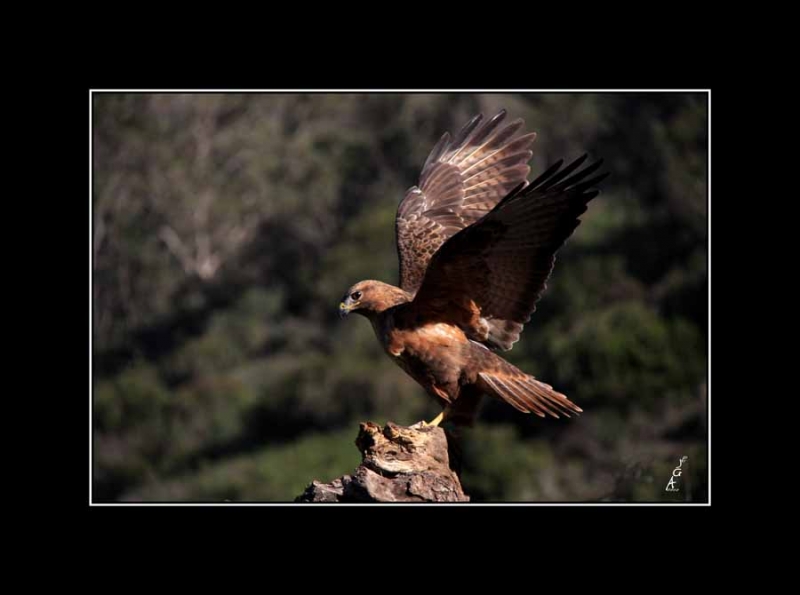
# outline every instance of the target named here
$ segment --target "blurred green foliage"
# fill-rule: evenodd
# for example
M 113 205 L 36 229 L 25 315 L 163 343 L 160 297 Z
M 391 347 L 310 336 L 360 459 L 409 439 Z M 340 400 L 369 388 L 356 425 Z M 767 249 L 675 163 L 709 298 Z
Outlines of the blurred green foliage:
M 572 420 L 542 420 L 493 401 L 486 404 L 477 428 L 465 432 L 463 484 L 474 501 L 706 501 L 706 427 L 707 258 L 706 239 L 707 104 L 704 94 L 119 94 L 104 93 L 93 96 L 93 196 L 94 498 L 101 501 L 290 501 L 313 479 L 328 480 L 353 470 L 360 460 L 353 442 L 359 420 L 408 424 L 435 415 L 438 407 L 382 353 L 366 321 L 339 321 L 335 312 L 340 297 L 351 284 L 365 277 L 397 282 L 393 216 L 404 190 L 414 184 L 428 151 L 445 130 L 453 131 L 478 111 L 491 115 L 503 107 L 540 134 L 534 146 L 532 178 L 560 158 L 572 159 L 585 152 L 604 158 L 611 175 L 559 257 L 547 294 L 508 359 L 566 393 L 586 411 Z M 679 494 L 663 491 L 673 469 L 682 455 L 689 456 Z

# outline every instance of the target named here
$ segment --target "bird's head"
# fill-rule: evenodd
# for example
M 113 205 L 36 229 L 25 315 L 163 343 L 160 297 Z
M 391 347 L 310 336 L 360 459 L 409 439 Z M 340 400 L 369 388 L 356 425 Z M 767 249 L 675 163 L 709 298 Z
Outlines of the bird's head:
M 365 280 L 357 283 L 348 289 L 339 306 L 339 314 L 342 319 L 352 312 L 360 314 L 368 318 L 388 308 L 410 300 L 410 296 L 401 289 L 379 281 L 371 280 Z

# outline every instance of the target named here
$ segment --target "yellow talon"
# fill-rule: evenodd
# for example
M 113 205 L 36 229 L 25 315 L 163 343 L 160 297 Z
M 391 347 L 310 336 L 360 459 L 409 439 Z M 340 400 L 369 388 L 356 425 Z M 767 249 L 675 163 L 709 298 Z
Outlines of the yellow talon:
M 443 420 L 444 422 L 445 415 L 445 411 L 443 410 L 439 415 L 430 422 L 425 424 L 425 425 L 437 427 Z

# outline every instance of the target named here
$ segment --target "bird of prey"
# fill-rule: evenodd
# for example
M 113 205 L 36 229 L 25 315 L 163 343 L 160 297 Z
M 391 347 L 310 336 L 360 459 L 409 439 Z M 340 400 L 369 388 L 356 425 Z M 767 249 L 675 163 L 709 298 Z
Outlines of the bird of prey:
M 400 287 L 375 280 L 363 280 L 350 287 L 338 307 L 341 318 L 353 312 L 368 318 L 385 352 L 441 404 L 443 412 L 427 425 L 438 425 L 444 421 L 466 425 L 473 424 L 483 394 L 502 399 L 522 412 L 567 417 L 582 410 L 562 394 L 501 358 L 495 351 L 511 349 L 542 296 L 558 250 L 577 227 L 589 201 L 600 192 L 594 187 L 609 174 L 594 175 L 603 161 L 582 168 L 586 155 L 564 167 L 561 159 L 529 184 L 527 178 L 535 133 L 517 135 L 525 124 L 520 118 L 503 126 L 505 109 L 486 122 L 481 114 L 470 120 L 453 139 L 445 132 L 426 160 L 417 185 L 408 189 L 396 214 L 396 238 L 400 264 Z

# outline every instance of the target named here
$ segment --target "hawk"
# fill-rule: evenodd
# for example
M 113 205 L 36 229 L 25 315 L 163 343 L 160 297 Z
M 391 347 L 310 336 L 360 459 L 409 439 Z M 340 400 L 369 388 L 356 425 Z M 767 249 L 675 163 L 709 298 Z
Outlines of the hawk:
M 497 350 L 511 350 L 542 296 L 558 250 L 577 227 L 589 201 L 600 192 L 594 187 L 609 174 L 595 175 L 603 160 L 583 168 L 585 155 L 563 168 L 561 159 L 529 184 L 527 178 L 535 133 L 519 134 L 525 124 L 520 118 L 503 126 L 505 109 L 486 122 L 481 114 L 470 120 L 453 139 L 445 132 L 426 160 L 417 185 L 408 189 L 396 214 L 396 237 L 400 266 L 400 287 L 375 280 L 363 280 L 350 287 L 338 307 L 341 318 L 352 312 L 368 318 L 384 351 L 443 407 L 442 413 L 427 425 L 438 425 L 446 420 L 456 424 L 472 425 L 483 395 L 501 399 L 522 412 L 557 417 L 583 411 L 567 397 L 501 358 Z

